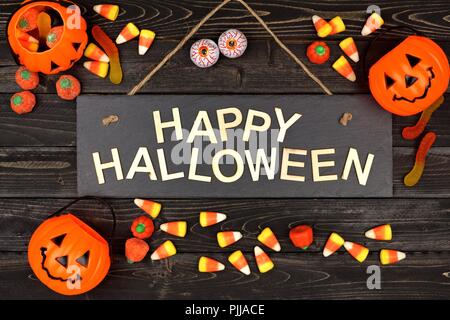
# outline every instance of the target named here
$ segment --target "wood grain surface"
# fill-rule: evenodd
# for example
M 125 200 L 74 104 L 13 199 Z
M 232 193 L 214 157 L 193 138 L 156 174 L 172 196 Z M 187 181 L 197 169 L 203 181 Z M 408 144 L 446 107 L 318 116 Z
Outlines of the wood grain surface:
M 225 200 L 221 199 L 156 199 L 163 203 L 163 211 L 156 223 L 182 219 L 190 223 L 187 239 L 177 239 L 158 231 L 151 244 L 153 248 L 166 239 L 172 238 L 180 253 L 167 261 L 127 264 L 123 256 L 123 243 L 129 235 L 130 222 L 141 213 L 130 199 L 110 199 L 119 220 L 113 243 L 113 262 L 110 274 L 96 289 L 75 299 L 311 299 L 448 299 L 450 295 L 450 279 L 443 275 L 450 270 L 450 170 L 450 119 L 448 90 L 445 103 L 435 114 L 428 128 L 438 133 L 438 138 L 427 160 L 427 167 L 421 182 L 413 188 L 406 188 L 401 181 L 412 166 L 418 141 L 406 141 L 401 138 L 401 129 L 416 122 L 417 117 L 393 117 L 394 199 L 244 199 Z M 31 233 L 46 217 L 76 196 L 76 103 L 59 100 L 55 94 L 56 76 L 42 76 L 37 92 L 38 105 L 33 113 L 19 117 L 9 109 L 9 97 L 18 90 L 13 79 L 17 67 L 7 47 L 5 29 L 10 15 L 19 5 L 20 1 L 0 1 L 0 299 L 63 299 L 39 283 L 27 265 L 26 249 Z M 254 94 L 265 93 L 290 94 L 321 93 L 320 89 L 284 54 L 255 20 L 239 3 L 232 2 L 203 26 L 195 38 L 216 38 L 229 27 L 240 28 L 250 40 L 247 53 L 238 60 L 221 59 L 215 68 L 200 71 L 188 60 L 188 46 L 175 56 L 143 89 L 142 93 L 239 93 Z M 146 56 L 138 57 L 136 41 L 120 47 L 124 71 L 124 81 L 119 87 L 91 75 L 78 64 L 70 72 L 81 80 L 84 94 L 124 94 L 136 83 L 208 12 L 218 4 L 219 0 L 150 0 L 110 1 L 120 5 L 121 11 L 116 22 L 110 23 L 93 12 L 92 6 L 102 1 L 78 1 L 89 25 L 100 24 L 113 39 L 127 22 L 133 21 L 141 28 L 148 28 L 157 32 L 157 40 Z M 340 77 L 329 66 L 341 53 L 337 43 L 346 36 L 353 36 L 363 57 L 371 39 L 359 36 L 367 15 L 365 10 L 374 1 L 321 1 L 266 0 L 248 2 L 303 61 L 306 47 L 316 36 L 310 20 L 314 13 L 329 19 L 339 14 L 346 22 L 347 32 L 325 39 L 332 50 L 332 61 L 322 66 L 306 65 L 337 94 L 369 93 L 361 62 L 354 65 L 358 80 L 353 84 Z M 384 1 L 377 1 L 387 27 L 405 25 L 413 27 L 437 41 L 449 56 L 450 9 L 448 1 Z M 269 225 L 280 239 L 284 252 L 270 253 L 276 265 L 275 270 L 265 275 L 253 272 L 249 277 L 242 276 L 226 262 L 227 254 L 238 248 L 244 250 L 254 272 L 257 268 L 251 254 L 258 232 Z M 328 259 L 321 257 L 322 247 L 330 231 L 337 231 L 347 239 L 365 244 L 372 250 L 367 261 L 361 266 L 342 250 Z M 382 290 L 367 290 L 367 265 L 378 264 L 377 253 L 383 247 L 407 251 L 407 259 L 394 266 L 382 267 Z M 91 200 L 74 205 L 72 210 L 107 237 L 111 226 L 111 216 L 99 205 Z M 312 224 L 316 239 L 307 252 L 294 248 L 288 238 L 288 228 L 303 223 Z M 395 237 L 391 243 L 370 241 L 362 236 L 369 227 L 391 222 Z M 226 212 L 230 218 L 222 224 L 205 230 L 198 225 L 198 212 L 205 209 Z M 214 257 L 227 264 L 227 270 L 216 275 L 197 273 L 197 260 L 202 255 Z M 216 244 L 215 233 L 220 230 L 242 230 L 245 239 L 222 251 Z M 407 33 L 398 31 L 388 36 L 369 54 L 377 56 Z

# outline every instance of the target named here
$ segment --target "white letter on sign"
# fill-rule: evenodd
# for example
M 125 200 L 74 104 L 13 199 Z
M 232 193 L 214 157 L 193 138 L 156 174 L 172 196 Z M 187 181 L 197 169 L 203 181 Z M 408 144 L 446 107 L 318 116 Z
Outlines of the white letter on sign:
M 101 163 L 100 156 L 98 152 L 92 154 L 99 185 L 100 184 L 104 184 L 105 182 L 103 171 L 103 170 L 113 168 L 115 169 L 116 175 L 117 180 L 123 180 L 123 174 L 119 155 L 117 147 L 110 150 L 112 151 L 111 152 L 113 161 L 108 163 Z

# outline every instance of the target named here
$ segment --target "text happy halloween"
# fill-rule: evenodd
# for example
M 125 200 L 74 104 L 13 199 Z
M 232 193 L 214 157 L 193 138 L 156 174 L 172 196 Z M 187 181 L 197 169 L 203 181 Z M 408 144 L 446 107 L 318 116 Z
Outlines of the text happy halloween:
M 280 180 L 302 182 L 308 178 L 301 174 L 291 174 L 292 168 L 305 168 L 305 159 L 310 158 L 313 182 L 339 181 L 338 171 L 334 174 L 323 174 L 320 169 L 335 167 L 335 160 L 320 160 L 321 156 L 331 157 L 336 153 L 334 148 L 307 150 L 303 149 L 285 148 L 281 149 L 281 162 L 277 163 L 278 148 L 271 148 L 271 155 L 267 154 L 263 148 L 259 148 L 253 153 L 248 150 L 242 155 L 233 149 L 221 149 L 213 155 L 211 163 L 211 175 L 198 174 L 197 169 L 199 161 L 199 148 L 192 147 L 188 170 L 168 171 L 165 150 L 161 148 L 156 149 L 156 154 L 159 165 L 159 175 L 155 171 L 148 147 L 138 147 L 133 161 L 125 176 L 118 148 L 112 148 L 109 155 L 101 155 L 113 160 L 109 162 L 102 162 L 99 151 L 92 153 L 93 164 L 95 168 L 98 184 L 105 184 L 104 170 L 111 169 L 115 171 L 116 180 L 132 180 L 138 172 L 149 175 L 149 181 L 168 181 L 178 179 L 185 179 L 208 183 L 215 179 L 219 182 L 226 183 L 232 183 L 239 180 L 243 175 L 246 168 L 250 172 L 252 181 L 259 181 L 263 169 L 267 180 L 274 180 L 277 175 Z M 153 121 L 158 145 L 164 144 L 164 130 L 173 131 L 176 141 L 186 141 L 191 146 L 196 138 L 208 139 L 210 144 L 227 143 L 229 136 L 230 130 L 236 129 L 244 122 L 242 113 L 238 108 L 233 107 L 216 110 L 218 130 L 214 130 L 207 111 L 199 111 L 186 139 L 186 134 L 183 129 L 181 116 L 178 108 L 172 108 L 172 118 L 168 121 L 162 121 L 159 111 L 153 111 Z M 365 186 L 369 178 L 375 155 L 369 152 L 363 164 L 356 149 L 350 147 L 340 176 L 341 180 L 347 180 L 353 167 L 359 184 Z M 267 132 L 271 127 L 272 120 L 270 114 L 249 108 L 243 129 L 242 142 L 249 143 L 256 133 Z M 281 108 L 274 108 L 278 125 L 277 143 L 283 143 L 289 129 L 302 118 L 302 114 L 296 113 L 286 120 Z M 225 175 L 221 169 L 224 157 L 231 157 L 234 161 L 233 173 Z M 277 164 L 281 169 L 276 173 Z M 297 158 L 304 157 L 303 161 Z

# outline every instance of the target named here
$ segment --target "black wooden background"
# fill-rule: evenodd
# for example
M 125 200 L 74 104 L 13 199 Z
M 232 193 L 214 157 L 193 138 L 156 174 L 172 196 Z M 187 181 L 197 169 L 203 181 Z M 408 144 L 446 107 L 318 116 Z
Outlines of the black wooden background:
M 78 298 L 87 299 L 121 298 L 126 299 L 200 299 L 279 298 L 283 299 L 312 298 L 375 298 L 379 299 L 402 298 L 450 298 L 450 279 L 444 275 L 450 270 L 450 125 L 449 101 L 433 117 L 430 127 L 438 133 L 438 139 L 428 158 L 426 174 L 415 188 L 404 188 L 402 179 L 412 166 L 417 143 L 403 140 L 400 134 L 402 128 L 413 123 L 417 118 L 394 118 L 394 199 L 297 199 L 173 200 L 157 199 L 165 205 L 158 221 L 187 219 L 191 230 L 185 240 L 175 240 L 180 253 L 167 261 L 127 264 L 123 255 L 123 244 L 132 221 L 140 212 L 130 199 L 111 200 L 118 216 L 117 234 L 114 242 L 115 254 L 110 274 L 96 289 Z M 20 1 L 0 1 L 0 198 L 0 299 L 64 298 L 52 292 L 37 281 L 28 266 L 26 252 L 28 240 L 32 232 L 48 215 L 76 196 L 76 130 L 75 103 L 60 101 L 54 94 L 56 77 L 44 77 L 37 91 L 39 104 L 33 113 L 19 117 L 8 107 L 10 95 L 18 90 L 14 82 L 14 74 L 17 68 L 9 53 L 5 39 L 5 29 L 8 18 Z M 187 47 L 172 59 L 142 91 L 148 93 L 321 93 L 320 89 L 284 54 L 248 12 L 238 3 L 231 3 L 210 20 L 195 36 L 216 38 L 228 27 L 238 27 L 249 37 L 250 44 L 245 56 L 237 60 L 221 59 L 215 67 L 205 70 L 196 69 L 189 60 Z M 91 7 L 99 1 L 79 1 L 89 24 L 98 23 L 114 38 L 126 22 L 132 21 L 142 28 L 149 28 L 157 32 L 157 41 L 145 57 L 138 57 L 136 41 L 123 45 L 121 49 L 125 79 L 121 86 L 114 86 L 107 80 L 95 78 L 78 65 L 71 71 L 82 81 L 83 93 L 124 94 L 182 38 L 218 1 L 190 1 L 172 0 L 156 1 L 132 0 L 120 2 L 121 14 L 114 24 L 94 14 Z M 332 49 L 332 59 L 339 55 L 338 40 L 350 35 L 354 37 L 362 53 L 369 40 L 359 35 L 366 17 L 365 10 L 374 1 L 288 1 L 282 0 L 248 1 L 296 54 L 304 59 L 305 46 L 315 38 L 310 19 L 314 13 L 330 19 L 338 14 L 345 20 L 348 30 L 343 34 L 326 40 Z M 377 1 L 387 26 L 403 24 L 415 27 L 435 40 L 449 53 L 450 9 L 448 1 Z M 276 265 L 275 271 L 262 275 L 256 272 L 247 277 L 230 267 L 224 272 L 215 275 L 197 273 L 197 260 L 200 255 L 210 255 L 226 262 L 226 254 L 238 247 L 247 252 L 253 271 L 257 269 L 250 254 L 260 230 L 269 225 L 280 238 L 284 251 L 271 255 Z M 330 231 L 337 231 L 347 239 L 367 244 L 372 250 L 367 261 L 360 265 L 343 251 L 326 259 L 321 256 L 322 247 Z M 377 251 L 383 247 L 396 248 L 407 252 L 407 259 L 397 265 L 382 268 L 382 290 L 368 290 L 366 286 L 366 266 L 378 263 Z M 336 94 L 351 93 L 368 93 L 360 62 L 356 67 L 358 79 L 355 85 L 340 77 L 328 66 L 309 66 Z M 287 236 L 289 227 L 305 222 L 314 226 L 315 241 L 308 251 L 300 252 L 291 245 Z M 101 232 L 108 233 L 110 216 L 95 202 L 83 202 L 73 208 Z M 362 233 L 368 228 L 383 223 L 392 223 L 395 238 L 389 244 L 366 241 Z M 215 233 L 220 229 L 241 229 L 246 239 L 229 249 L 221 250 L 216 246 Z M 198 212 L 205 209 L 226 212 L 230 218 L 219 226 L 206 230 L 198 226 Z M 157 232 L 152 243 L 153 248 L 169 236 Z

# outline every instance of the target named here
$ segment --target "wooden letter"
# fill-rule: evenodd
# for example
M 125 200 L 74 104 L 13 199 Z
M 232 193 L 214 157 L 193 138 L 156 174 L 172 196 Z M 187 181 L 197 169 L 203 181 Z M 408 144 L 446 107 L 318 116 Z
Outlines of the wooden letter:
M 366 185 L 371 169 L 374 159 L 374 155 L 370 153 L 368 154 L 364 169 L 362 170 L 357 150 L 353 148 L 350 148 L 342 176 L 342 180 L 347 180 L 353 163 L 354 164 L 358 179 L 360 185 Z
M 158 158 L 161 174 L 162 181 L 166 181 L 170 180 L 179 179 L 184 177 L 184 172 L 178 172 L 170 174 L 168 172 L 163 149 L 157 149 L 157 152 Z
M 211 177 L 207 176 L 199 175 L 196 174 L 197 161 L 198 159 L 199 149 L 197 148 L 192 148 L 192 155 L 190 161 L 189 174 L 188 179 L 190 180 L 194 180 L 204 182 L 211 182 Z
M 271 119 L 270 115 L 264 112 L 257 111 L 255 110 L 249 109 L 246 122 L 243 136 L 243 140 L 248 143 L 251 131 L 260 132 L 261 132 L 265 131 L 269 129 L 271 124 Z M 263 120 L 263 124 L 258 126 L 253 124 L 253 121 L 255 117 L 259 117 Z
M 119 156 L 118 149 L 114 147 L 111 151 L 113 161 L 108 163 L 101 163 L 100 156 L 98 152 L 96 152 L 92 154 L 98 181 L 99 184 L 104 184 L 105 182 L 103 171 L 103 170 L 113 168 L 115 169 L 116 176 L 117 180 L 123 180 L 123 173 L 121 165 L 120 157 Z
M 282 180 L 296 181 L 303 182 L 305 181 L 305 176 L 289 175 L 288 172 L 289 167 L 293 167 L 304 168 L 304 162 L 292 161 L 289 160 L 289 158 L 290 154 L 301 155 L 307 155 L 307 151 L 305 150 L 297 149 L 293 149 L 283 148 L 283 153 L 280 178 Z
M 338 176 L 336 175 L 325 175 L 321 176 L 320 173 L 320 168 L 327 167 L 334 167 L 335 165 L 335 161 L 324 161 L 320 162 L 319 160 L 319 156 L 322 155 L 335 154 L 335 149 L 331 148 L 332 149 L 324 149 L 312 150 L 311 153 L 312 171 L 313 177 L 313 181 L 316 182 L 329 181 L 333 181 L 338 180 Z
M 285 138 L 286 132 L 292 125 L 302 117 L 302 115 L 298 113 L 296 113 L 286 122 L 284 121 L 284 117 L 281 109 L 279 108 L 275 108 L 275 110 L 278 121 L 280 127 L 280 131 L 278 135 L 277 141 L 281 143 L 283 142 Z
M 194 140 L 196 136 L 208 136 L 211 143 L 215 144 L 217 141 L 216 137 L 207 112 L 205 111 L 199 111 L 197 116 L 195 120 L 190 133 L 187 140 L 187 143 L 192 143 Z M 203 127 L 202 124 L 203 123 L 205 127 L 205 130 L 201 130 L 200 128 Z
M 176 137 L 177 141 L 179 141 L 183 139 L 183 135 L 182 131 L 181 120 L 179 110 L 179 108 L 172 108 L 173 120 L 174 121 L 162 122 L 161 121 L 160 111 L 154 111 L 153 113 L 155 128 L 158 143 L 164 143 L 164 134 L 162 129 L 167 128 L 174 127 L 175 129 Z
M 259 181 L 260 172 L 261 168 L 261 160 L 263 163 L 265 172 L 269 180 L 273 180 L 275 175 L 276 164 L 277 148 L 271 148 L 271 154 L 270 167 L 269 165 L 267 157 L 264 149 L 258 149 L 256 155 L 256 163 L 254 165 L 250 150 L 245 150 L 245 154 L 246 156 L 247 162 L 253 181 Z
M 150 179 L 153 180 L 157 180 L 157 178 L 151 159 L 147 148 L 145 147 L 140 147 L 137 152 L 127 175 L 126 179 L 133 179 L 135 174 L 135 173 L 139 172 L 144 173 L 148 173 Z M 144 162 L 145 166 L 139 166 L 142 160 L 144 160 Z
M 234 182 L 239 179 L 243 175 L 244 171 L 244 164 L 242 159 L 238 152 L 234 150 L 229 149 L 221 150 L 215 154 L 212 160 L 212 167 L 214 174 L 218 180 L 224 183 L 230 183 Z M 228 155 L 232 156 L 236 163 L 236 172 L 232 176 L 228 177 L 224 176 L 220 170 L 219 162 L 221 158 Z
M 220 130 L 221 140 L 224 142 L 228 141 L 227 140 L 227 129 L 235 128 L 235 127 L 239 126 L 242 122 L 242 115 L 241 111 L 237 108 L 233 107 L 229 107 L 231 108 L 221 109 L 217 110 L 218 125 Z M 229 122 L 225 122 L 225 115 L 227 114 L 233 114 L 235 118 L 234 119 L 233 121 Z

